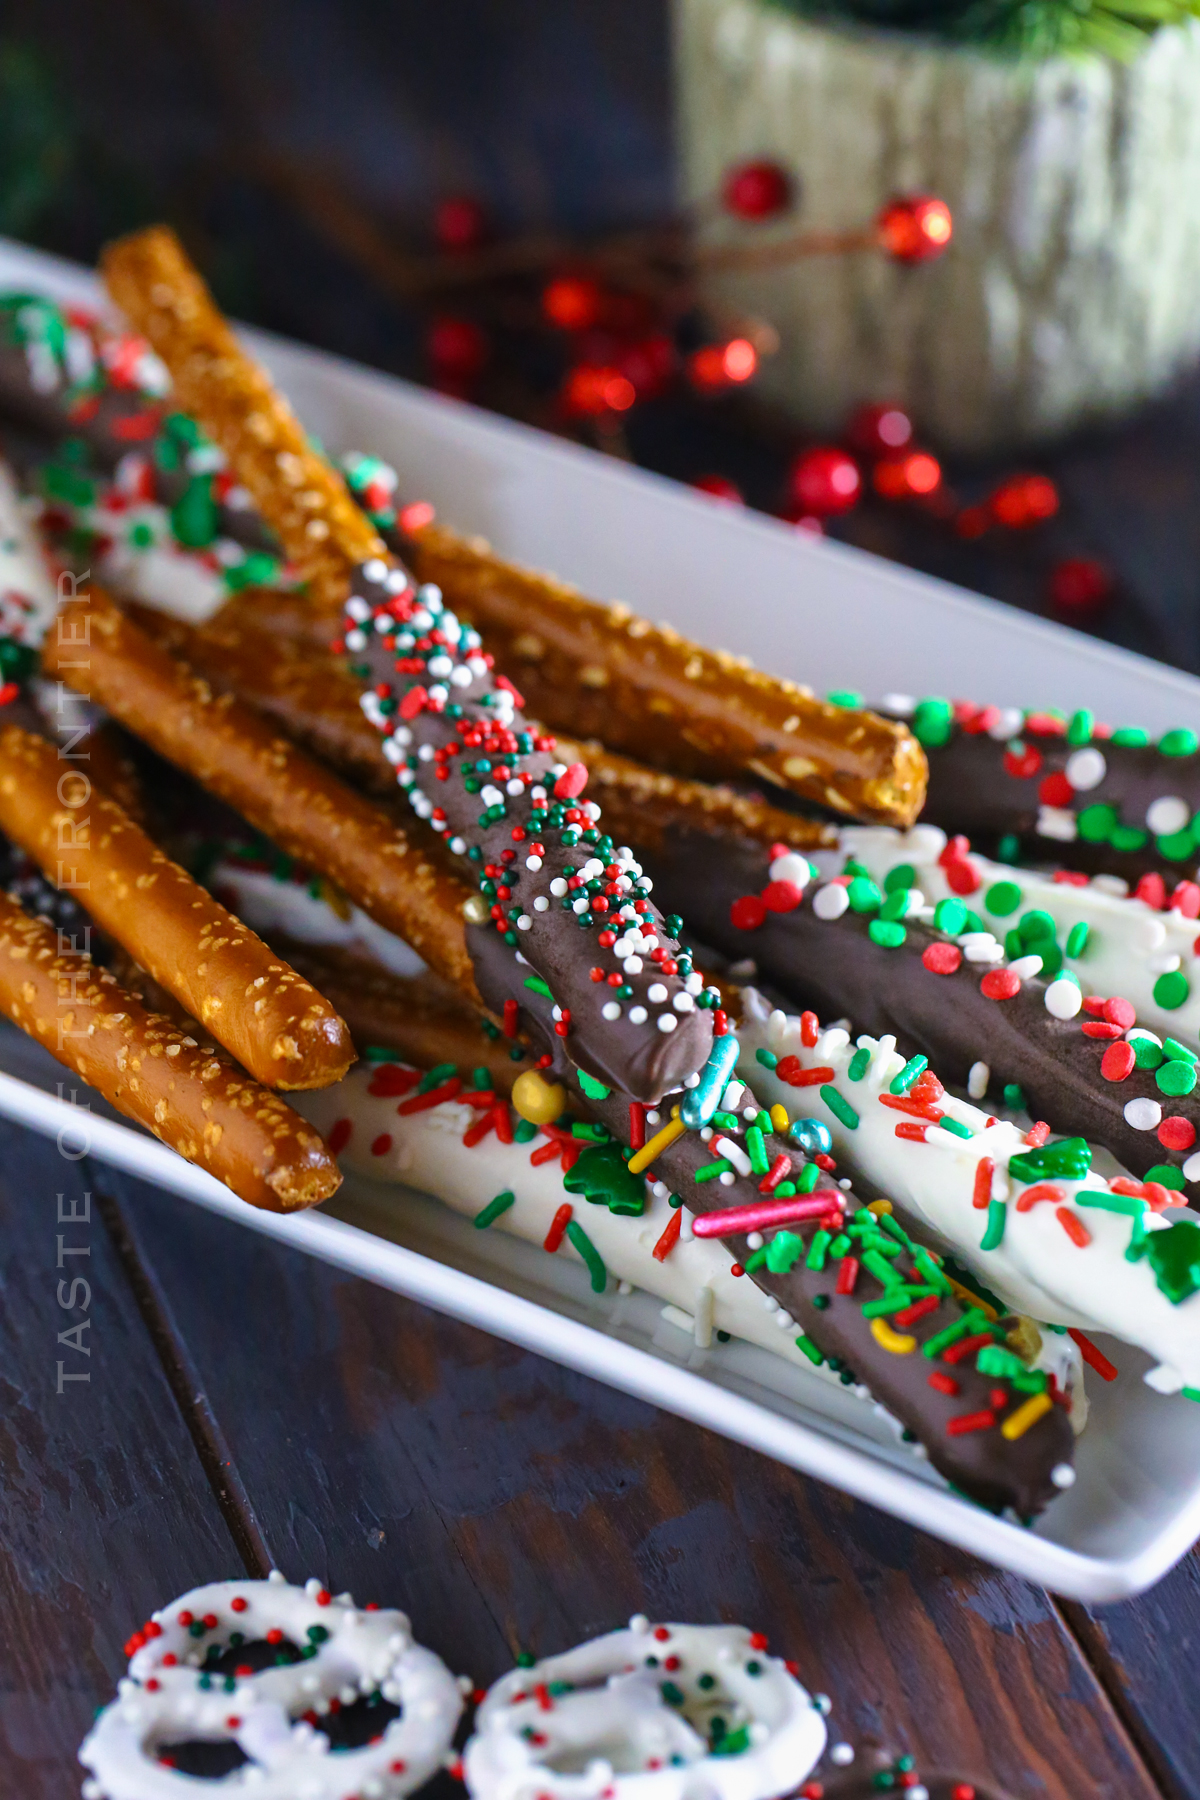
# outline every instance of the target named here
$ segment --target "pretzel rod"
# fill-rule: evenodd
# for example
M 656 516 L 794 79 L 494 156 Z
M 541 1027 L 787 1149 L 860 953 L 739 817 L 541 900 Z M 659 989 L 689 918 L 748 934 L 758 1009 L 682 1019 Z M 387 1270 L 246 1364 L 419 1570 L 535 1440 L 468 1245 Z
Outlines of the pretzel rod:
M 254 1076 L 266 1086 L 284 1089 L 320 1087 L 342 1078 L 354 1057 L 348 1031 L 329 1003 L 165 854 L 115 801 L 95 789 L 83 770 L 63 764 L 52 745 L 12 725 L 0 731 L 0 828 L 34 858 L 55 885 L 82 896 L 97 926 L 121 945 Z
M 478 540 L 466 541 L 432 523 L 408 539 L 407 551 L 418 580 L 437 583 L 454 609 L 480 628 L 500 667 L 521 688 L 532 711 L 556 728 L 605 741 L 609 746 L 680 774 L 716 781 L 752 774 L 840 813 L 896 825 L 916 819 L 924 799 L 926 772 L 923 753 L 906 728 L 876 715 L 819 701 L 806 689 L 747 667 L 743 660 L 698 646 L 667 626 L 653 626 L 621 604 L 600 605 L 551 577 L 504 562 Z
M 963 833 L 1008 862 L 1020 857 L 1124 877 L 1132 883 L 1150 869 L 1170 880 L 1194 876 L 1200 857 L 1200 737 L 1190 726 L 1171 729 L 1154 738 L 1140 727 L 1115 729 L 1098 723 L 1088 708 L 1069 715 L 927 698 L 918 702 L 890 695 L 883 708 L 906 717 L 925 747 L 931 776 L 923 819 L 954 833 Z
M 479 1004 L 465 941 L 462 906 L 469 897 L 458 883 L 427 860 L 388 817 L 277 733 L 249 708 L 227 696 L 215 696 L 209 686 L 153 644 L 99 588 L 92 588 L 86 598 L 70 603 L 65 615 L 78 621 L 67 629 L 86 650 L 59 643 L 64 633 L 52 633 L 42 656 L 45 671 L 95 698 L 125 726 L 231 806 L 286 851 L 337 883 L 366 913 L 412 945 L 430 966 Z
M 146 633 L 218 687 L 248 701 L 343 772 L 373 792 L 395 793 L 395 774 L 379 755 L 379 732 L 368 723 L 360 704 L 361 688 L 342 663 L 296 639 L 280 640 L 241 617 L 241 603 L 232 603 L 204 626 L 191 626 L 145 606 L 130 604 L 124 609 Z M 837 840 L 833 829 L 729 788 L 674 777 L 607 750 L 595 741 L 580 743 L 559 737 L 558 752 L 563 761 L 585 763 L 610 828 L 626 838 L 649 843 L 674 824 L 693 822 L 713 834 L 728 834 L 796 847 L 833 848 Z
M 171 230 L 156 226 L 115 242 L 101 255 L 101 270 L 113 298 L 168 366 L 178 406 L 198 419 L 220 447 L 318 600 L 330 606 L 345 598 L 353 566 L 383 553 L 383 542 L 353 502 L 340 476 L 309 444 L 302 427 L 265 372 L 242 350 Z
M 322 1140 L 287 1104 L 207 1051 L 165 1019 L 150 1012 L 84 955 L 59 951 L 55 928 L 28 917 L 11 897 L 0 892 L 0 1011 L 129 1118 L 143 1125 L 183 1157 L 214 1175 L 247 1203 L 281 1213 L 320 1203 L 335 1191 L 341 1178 Z

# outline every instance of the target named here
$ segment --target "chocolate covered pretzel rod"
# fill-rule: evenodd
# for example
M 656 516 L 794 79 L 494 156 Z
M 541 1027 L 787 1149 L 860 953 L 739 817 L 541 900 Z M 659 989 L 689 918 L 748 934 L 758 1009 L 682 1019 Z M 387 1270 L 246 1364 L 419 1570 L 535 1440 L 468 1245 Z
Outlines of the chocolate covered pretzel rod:
M 1123 877 L 1133 883 L 1148 870 L 1158 870 L 1169 879 L 1194 875 L 1200 858 L 1200 736 L 1190 727 L 1174 728 L 1155 737 L 1141 728 L 1112 728 L 1098 723 L 1088 708 L 1067 715 L 929 698 L 915 702 L 893 694 L 882 708 L 910 722 L 929 759 L 929 788 L 922 818 L 952 833 L 962 833 L 1008 862 L 1024 858 Z
M 345 1023 L 319 994 L 166 855 L 115 801 L 95 789 L 85 772 L 62 763 L 52 745 L 15 726 L 0 729 L 0 828 L 37 861 L 51 882 L 83 896 L 89 913 L 101 930 L 119 943 L 258 1080 L 271 1088 L 294 1089 L 324 1086 L 341 1078 L 355 1055 Z
M 87 648 L 73 651 L 53 634 L 42 658 L 46 672 L 89 694 L 133 732 L 231 806 L 284 849 L 336 882 L 365 912 L 412 944 L 424 960 L 469 996 L 476 993 L 463 935 L 462 905 L 470 897 L 454 878 L 434 865 L 386 815 L 274 731 L 264 719 L 229 696 L 216 696 L 208 685 L 157 647 L 95 586 L 86 598 L 71 603 L 68 613 L 80 617 L 78 642 Z
M 351 498 L 340 476 L 311 446 L 293 412 L 268 377 L 242 349 L 171 230 L 156 226 L 115 242 L 101 255 L 101 270 L 113 298 L 166 364 L 172 379 L 176 402 L 210 433 L 311 588 L 316 602 L 332 607 L 345 598 L 354 566 L 383 552 L 383 542 Z
M 319 1203 L 335 1191 L 341 1178 L 322 1140 L 283 1101 L 237 1071 L 160 1016 L 149 1012 L 86 956 L 59 949 L 56 929 L 27 915 L 12 897 L 0 892 L 0 1011 L 127 1116 L 145 1126 L 184 1158 L 210 1172 L 250 1204 L 273 1211 L 289 1211 Z
M 808 893 L 787 874 L 797 872 L 791 855 L 771 862 L 757 844 L 727 844 L 714 877 L 707 844 L 698 832 L 674 832 L 646 858 L 661 893 L 686 897 L 697 935 L 735 960 L 753 958 L 760 981 L 795 1005 L 827 1020 L 845 1017 L 875 1039 L 892 1033 L 904 1054 L 924 1056 L 945 1080 L 1028 1110 L 1057 1131 L 1105 1148 L 1137 1178 L 1175 1189 L 1200 1179 L 1198 1065 L 1194 1051 L 1146 1031 L 1126 1042 L 1138 1022 L 1135 1007 L 1122 997 L 1084 998 L 1078 981 L 1058 974 L 1058 958 L 1052 954 L 1053 921 L 1034 918 L 1012 957 L 963 901 L 952 896 L 931 907 L 902 874 L 887 890 L 855 870 Z

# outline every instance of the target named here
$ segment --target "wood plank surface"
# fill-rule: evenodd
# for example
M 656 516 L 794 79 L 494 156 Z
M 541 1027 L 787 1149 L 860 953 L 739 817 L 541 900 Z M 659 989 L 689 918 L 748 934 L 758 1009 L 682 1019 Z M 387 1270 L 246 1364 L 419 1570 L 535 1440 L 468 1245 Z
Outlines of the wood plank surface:
M 832 1695 L 836 1730 L 862 1747 L 875 1742 L 998 1779 L 1019 1800 L 1145 1800 L 1159 1792 L 1050 1598 L 750 1451 L 151 1190 L 107 1174 L 134 1244 L 191 1356 L 271 1550 L 292 1579 L 310 1576 L 410 1611 L 419 1636 L 481 1682 L 494 1678 L 521 1649 L 543 1654 L 620 1623 L 635 1611 L 683 1619 L 739 1619 L 767 1632 L 775 1649 L 797 1658 L 806 1684 Z
M 77 1747 L 124 1667 L 123 1643 L 154 1606 L 201 1579 L 241 1573 L 244 1568 L 121 1265 L 79 1164 L 60 1156 L 53 1144 L 0 1122 L 0 1300 L 3 1322 L 0 1401 L 0 1793 L 22 1800 L 56 1800 L 79 1791 Z M 74 1332 L 73 1342 L 59 1343 L 59 1333 Z

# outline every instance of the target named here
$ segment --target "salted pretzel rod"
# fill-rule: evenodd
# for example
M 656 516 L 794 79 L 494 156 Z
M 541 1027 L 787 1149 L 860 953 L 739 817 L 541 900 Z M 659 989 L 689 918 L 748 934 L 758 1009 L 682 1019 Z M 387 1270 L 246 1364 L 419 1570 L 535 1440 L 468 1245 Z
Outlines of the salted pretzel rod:
M 0 828 L 35 860 L 53 883 L 81 896 L 98 928 L 117 941 L 255 1077 L 267 1086 L 284 1089 L 319 1088 L 340 1079 L 355 1058 L 348 1030 L 330 1004 L 163 852 L 114 800 L 95 789 L 84 770 L 63 763 L 52 745 L 15 725 L 0 730 Z
M 612 746 L 685 774 L 720 779 L 747 770 L 842 813 L 890 824 L 910 824 L 921 810 L 926 774 L 923 751 L 905 727 L 872 714 L 818 702 L 805 688 L 748 669 L 733 656 L 706 650 L 665 627 L 654 627 L 622 606 L 601 606 L 548 578 L 527 573 L 433 526 L 413 541 L 421 579 L 435 582 L 497 638 L 496 655 L 536 674 L 533 708 L 553 725 L 599 737 L 608 729 Z M 159 226 L 118 241 L 105 252 L 101 266 L 112 296 L 167 364 L 180 402 L 216 440 L 325 610 L 346 598 L 361 567 L 386 561 L 386 548 L 327 461 L 309 447 L 296 419 L 262 370 L 243 352 L 173 234 Z
M 254 1206 L 281 1213 L 317 1204 L 336 1191 L 341 1177 L 322 1140 L 285 1102 L 233 1068 L 165 1018 L 150 1012 L 84 955 L 58 949 L 56 929 L 27 915 L 10 896 L 0 891 L 0 1011 L 118 1109 Z
M 463 905 L 473 899 L 456 879 L 433 864 L 389 817 L 279 734 L 259 715 L 229 695 L 216 695 L 208 684 L 151 642 L 101 589 L 93 586 L 85 598 L 69 603 L 68 613 L 91 622 L 74 627 L 87 651 L 74 650 L 54 633 L 42 652 L 45 672 L 90 695 L 130 730 L 228 804 L 285 850 L 333 881 L 372 918 L 407 941 L 427 963 L 480 1005 L 465 940 Z
M 232 602 L 205 625 L 193 626 L 143 605 L 130 603 L 123 609 L 149 636 L 218 687 L 250 703 L 359 784 L 386 796 L 396 792 L 395 774 L 379 753 L 379 733 L 368 721 L 360 704 L 361 688 L 341 662 L 294 638 L 282 641 L 243 616 L 240 603 Z M 558 737 L 561 760 L 586 764 L 610 829 L 631 840 L 652 844 L 671 826 L 687 824 L 707 832 L 798 848 L 834 848 L 837 840 L 832 829 L 734 789 L 673 776 L 609 751 L 595 741 L 581 742 Z
M 113 298 L 170 369 L 177 406 L 197 419 L 215 440 L 319 601 L 336 606 L 346 596 L 351 568 L 385 552 L 381 539 L 354 503 L 338 473 L 310 445 L 298 420 L 267 374 L 242 349 L 171 230 L 156 226 L 117 241 L 102 254 L 101 270 Z

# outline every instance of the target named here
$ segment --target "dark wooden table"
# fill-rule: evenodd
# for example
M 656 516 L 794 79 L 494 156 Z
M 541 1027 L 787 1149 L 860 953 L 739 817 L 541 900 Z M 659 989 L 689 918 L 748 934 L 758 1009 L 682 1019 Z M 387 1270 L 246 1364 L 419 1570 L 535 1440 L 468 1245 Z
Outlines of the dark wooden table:
M 65 1161 L 53 1144 L 0 1124 L 0 1281 L 4 1326 L 0 1391 L 0 1794 L 47 1800 L 77 1792 L 76 1747 L 124 1668 L 123 1640 L 152 1609 L 194 1583 L 272 1568 L 409 1610 L 419 1638 L 484 1683 L 509 1666 L 518 1651 L 548 1652 L 622 1622 L 631 1614 L 751 1623 L 799 1663 L 805 1683 L 830 1694 L 841 1735 L 990 1775 L 1022 1800 L 1134 1800 L 1200 1794 L 1194 1643 L 1200 1630 L 1200 1564 L 1194 1555 L 1144 1599 L 1100 1611 L 1062 1602 L 740 1447 L 101 1167 Z M 64 1346 L 55 1339 L 83 1315 L 60 1310 L 57 1284 L 83 1271 L 91 1287 L 88 1333 Z M 91 1223 L 59 1225 L 56 1215 L 88 1212 Z

